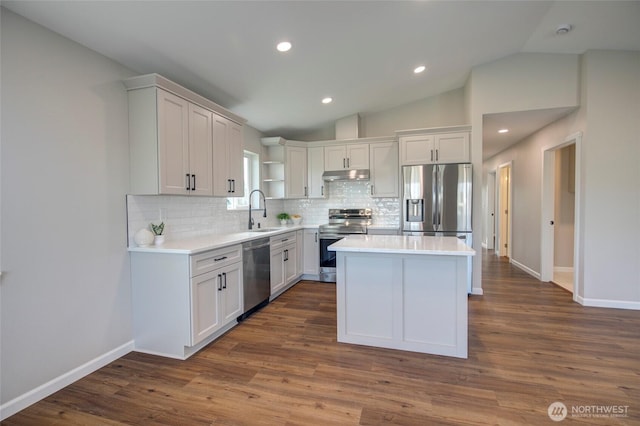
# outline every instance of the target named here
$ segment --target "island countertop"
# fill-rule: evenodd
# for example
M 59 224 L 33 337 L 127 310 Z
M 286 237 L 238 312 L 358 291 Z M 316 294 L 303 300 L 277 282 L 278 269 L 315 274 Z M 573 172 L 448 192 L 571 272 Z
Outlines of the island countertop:
M 349 235 L 344 238 L 334 243 L 328 247 L 328 251 L 343 252 L 356 252 L 410 254 L 436 255 L 475 256 L 475 250 L 468 246 L 461 240 L 455 237 L 427 236 L 407 236 L 385 235 Z

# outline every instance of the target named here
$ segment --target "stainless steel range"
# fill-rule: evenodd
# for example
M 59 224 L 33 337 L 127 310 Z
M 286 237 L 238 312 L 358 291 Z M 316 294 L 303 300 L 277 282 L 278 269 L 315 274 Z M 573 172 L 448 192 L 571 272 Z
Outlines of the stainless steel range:
M 319 226 L 320 262 L 320 269 L 319 280 L 325 282 L 336 282 L 336 253 L 326 250 L 328 246 L 350 234 L 367 234 L 369 225 L 371 225 L 371 209 L 366 208 L 362 209 L 329 209 L 329 223 Z

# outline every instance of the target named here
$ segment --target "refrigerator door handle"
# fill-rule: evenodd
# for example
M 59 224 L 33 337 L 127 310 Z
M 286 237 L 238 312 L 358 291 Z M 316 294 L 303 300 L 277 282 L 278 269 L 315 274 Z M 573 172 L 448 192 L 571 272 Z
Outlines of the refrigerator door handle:
M 431 226 L 433 231 L 438 231 L 438 214 L 439 208 L 437 195 L 438 193 L 438 166 L 434 166 L 432 170 L 432 186 L 431 190 L 432 196 L 432 216 L 431 218 L 432 222 Z

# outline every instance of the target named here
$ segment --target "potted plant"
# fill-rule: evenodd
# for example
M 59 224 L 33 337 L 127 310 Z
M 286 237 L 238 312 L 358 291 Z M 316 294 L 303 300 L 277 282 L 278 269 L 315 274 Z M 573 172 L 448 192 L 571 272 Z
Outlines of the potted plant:
M 290 217 L 288 213 L 283 212 L 278 214 L 277 217 L 280 221 L 281 225 L 285 226 L 286 224 L 287 226 L 287 221 Z
M 160 245 L 164 243 L 165 236 L 163 235 L 164 229 L 164 222 L 161 222 L 161 223 L 157 225 L 153 223 L 150 224 L 151 229 L 154 235 L 154 244 L 156 245 Z

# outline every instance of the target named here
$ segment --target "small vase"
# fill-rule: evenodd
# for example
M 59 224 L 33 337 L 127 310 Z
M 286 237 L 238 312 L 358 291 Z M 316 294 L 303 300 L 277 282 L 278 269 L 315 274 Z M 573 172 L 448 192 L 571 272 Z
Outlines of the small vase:
M 161 245 L 163 244 L 165 240 L 165 236 L 163 235 L 155 235 L 154 238 L 154 245 Z
M 286 226 L 287 224 L 287 220 L 285 219 L 281 220 L 280 219 L 280 223 L 282 226 Z

